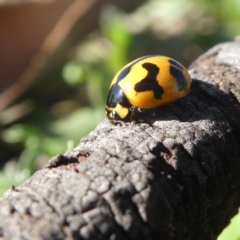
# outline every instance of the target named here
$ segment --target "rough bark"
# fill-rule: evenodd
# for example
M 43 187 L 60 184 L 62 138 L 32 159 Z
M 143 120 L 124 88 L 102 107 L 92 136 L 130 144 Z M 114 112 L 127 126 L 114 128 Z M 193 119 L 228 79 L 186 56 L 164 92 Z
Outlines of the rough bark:
M 161 108 L 155 117 L 148 123 L 135 124 L 129 123 L 113 126 L 106 119 L 99 124 L 95 130 L 81 140 L 77 147 L 63 155 L 59 155 L 51 159 L 49 164 L 46 168 L 35 173 L 32 177 L 19 187 L 9 189 L 0 201 L 0 234 L 5 239 L 167 239 L 206 239 L 215 239 L 236 212 L 240 203 L 240 152 L 239 148 L 240 140 L 240 104 L 240 41 L 220 44 L 203 55 L 192 64 L 190 72 L 193 79 L 193 85 L 191 93 L 182 99 Z

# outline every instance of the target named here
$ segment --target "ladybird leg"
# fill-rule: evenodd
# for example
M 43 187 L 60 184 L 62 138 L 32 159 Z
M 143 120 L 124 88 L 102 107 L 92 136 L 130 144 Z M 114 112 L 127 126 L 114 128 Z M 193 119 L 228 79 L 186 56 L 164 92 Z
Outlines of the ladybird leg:
M 110 120 L 110 122 L 114 125 L 119 125 L 124 126 L 125 124 L 126 123 L 122 120 Z
M 131 111 L 130 120 L 130 122 L 135 122 L 135 120 L 134 120 L 136 113 L 135 115 L 136 107 L 132 106 L 128 109 Z

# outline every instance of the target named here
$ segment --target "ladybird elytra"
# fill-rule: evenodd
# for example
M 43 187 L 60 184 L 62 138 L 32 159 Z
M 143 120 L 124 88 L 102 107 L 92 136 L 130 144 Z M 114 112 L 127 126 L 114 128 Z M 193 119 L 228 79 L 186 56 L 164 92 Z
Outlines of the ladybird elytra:
M 145 56 L 137 59 L 131 62 L 124 67 L 116 74 L 111 83 L 106 106 L 106 116 L 112 121 L 118 120 L 123 121 L 128 121 L 132 111 L 136 108 L 143 109 L 155 108 L 167 103 L 171 102 L 188 94 L 191 88 L 191 78 L 187 70 L 179 63 L 175 60 L 168 57 L 157 55 L 153 55 L 151 56 Z

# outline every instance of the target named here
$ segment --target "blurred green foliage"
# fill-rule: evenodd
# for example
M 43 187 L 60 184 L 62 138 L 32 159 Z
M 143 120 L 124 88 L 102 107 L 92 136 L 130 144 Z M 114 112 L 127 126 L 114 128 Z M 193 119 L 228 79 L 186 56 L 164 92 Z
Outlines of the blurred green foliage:
M 81 137 L 88 134 L 104 117 L 104 107 L 110 82 L 115 74 L 128 62 L 144 55 L 155 54 L 167 55 L 187 65 L 208 49 L 218 43 L 231 40 L 239 34 L 240 2 L 236 0 L 205 0 L 201 1 L 181 0 L 149 0 L 134 12 L 127 14 L 111 5 L 105 7 L 99 20 L 100 28 L 90 34 L 73 49 L 69 49 L 68 60 L 59 74 L 42 79 L 28 90 L 19 100 L 19 102 L 2 112 L 0 116 L 0 144 L 4 153 L 1 158 L 2 171 L 0 171 L 0 195 L 12 185 L 17 185 L 25 180 L 38 169 L 43 168 L 50 157 L 58 153 L 63 153 L 77 145 Z M 240 239 L 240 233 L 235 224 L 231 224 L 229 228 L 220 236 L 219 240 L 232 239 Z M 20 108 L 24 116 L 18 114 Z M 233 222 L 239 221 L 239 215 Z
M 239 228 L 240 222 L 240 212 L 238 212 L 238 214 L 231 219 L 231 223 L 226 227 L 220 235 L 219 234 L 218 240 L 239 240 L 240 238 L 240 232 Z

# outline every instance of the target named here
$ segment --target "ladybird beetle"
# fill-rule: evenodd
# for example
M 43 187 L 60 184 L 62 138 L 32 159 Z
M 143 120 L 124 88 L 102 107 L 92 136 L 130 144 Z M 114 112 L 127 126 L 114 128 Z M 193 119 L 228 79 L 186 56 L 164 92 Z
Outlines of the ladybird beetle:
M 139 58 L 131 62 L 122 68 L 116 75 L 111 82 L 105 110 L 107 116 L 111 122 L 125 121 L 138 121 L 136 112 L 143 112 L 148 109 L 152 109 L 180 98 L 188 94 L 191 88 L 191 78 L 186 68 L 181 65 L 180 63 L 175 60 L 165 56 L 155 55 L 150 55 Z

